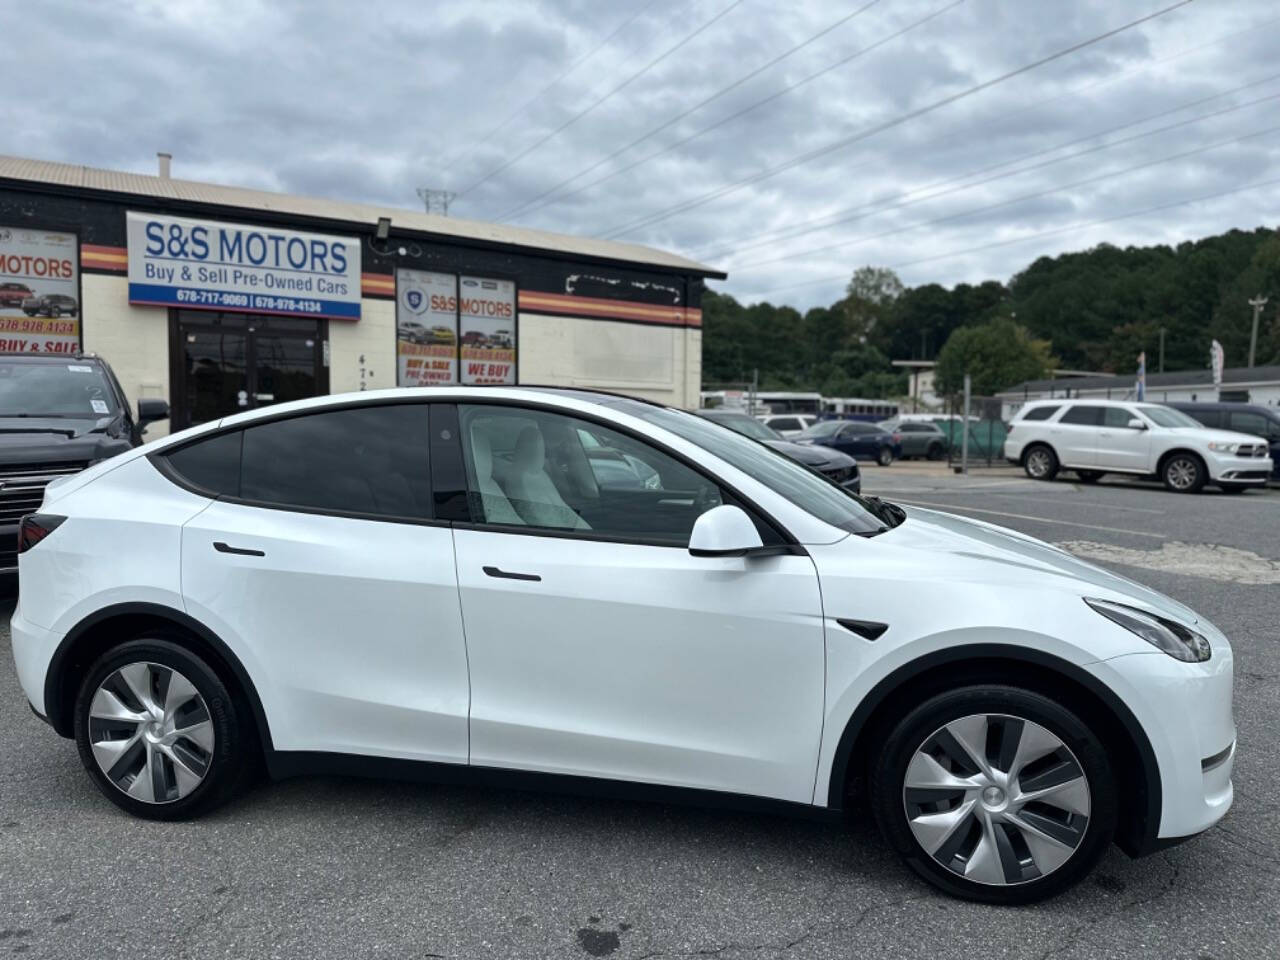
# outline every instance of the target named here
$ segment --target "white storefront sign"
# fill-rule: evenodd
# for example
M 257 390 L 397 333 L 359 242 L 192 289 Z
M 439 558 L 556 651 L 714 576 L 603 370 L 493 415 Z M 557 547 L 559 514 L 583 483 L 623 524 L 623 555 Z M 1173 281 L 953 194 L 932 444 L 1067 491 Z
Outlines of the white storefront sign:
M 361 284 L 361 247 L 357 239 L 265 227 L 192 219 L 129 211 L 127 217 L 129 299 L 131 303 L 215 310 L 228 310 L 357 320 L 360 316 Z

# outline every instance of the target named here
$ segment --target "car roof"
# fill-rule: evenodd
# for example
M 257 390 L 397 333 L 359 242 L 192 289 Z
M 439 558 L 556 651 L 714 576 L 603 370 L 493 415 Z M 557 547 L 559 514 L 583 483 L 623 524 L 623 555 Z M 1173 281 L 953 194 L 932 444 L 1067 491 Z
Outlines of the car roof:
M 61 354 L 49 353 L 0 352 L 0 360 L 9 361 L 20 361 L 38 363 L 66 363 L 71 360 L 77 363 L 106 365 L 103 359 L 94 354 L 74 353 Z

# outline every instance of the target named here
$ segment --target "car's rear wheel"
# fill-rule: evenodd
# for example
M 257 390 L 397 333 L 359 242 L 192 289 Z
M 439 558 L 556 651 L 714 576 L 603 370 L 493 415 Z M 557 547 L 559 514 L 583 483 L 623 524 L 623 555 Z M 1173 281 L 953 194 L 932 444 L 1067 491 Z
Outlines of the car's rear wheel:
M 1080 482 L 1088 484 L 1095 483 L 1104 475 L 1102 471 L 1084 470 L 1076 470 L 1077 476 Z
M 883 832 L 909 865 L 929 882 L 951 894 L 989 903 L 1026 903 L 1052 896 L 1078 881 L 1097 863 L 1113 837 L 1117 814 L 1117 796 L 1110 764 L 1102 743 L 1076 714 L 1044 695 L 1009 685 L 974 685 L 939 694 L 913 710 L 889 731 L 870 775 L 872 808 Z
M 878 452 L 877 457 L 877 463 L 881 466 L 886 467 L 892 464 L 894 460 L 893 450 L 887 446 L 882 446 Z
M 1034 444 L 1026 452 L 1023 457 L 1024 470 L 1029 477 L 1036 480 L 1052 480 L 1057 473 L 1059 468 L 1058 460 L 1053 450 L 1045 444 Z
M 1207 472 L 1201 460 L 1192 453 L 1174 453 L 1165 460 L 1161 469 L 1161 477 L 1167 489 L 1177 493 L 1194 493 L 1202 490 L 1207 478 Z
M 82 763 L 106 797 L 126 811 L 145 819 L 171 820 L 194 816 L 225 800 L 240 783 L 251 766 L 252 740 L 247 718 L 215 671 L 201 658 L 163 637 L 128 641 L 106 652 L 92 665 L 81 685 L 75 708 L 75 732 Z
M 940 460 L 944 454 L 944 449 L 941 443 L 935 442 L 929 445 L 927 449 L 926 456 L 928 460 Z

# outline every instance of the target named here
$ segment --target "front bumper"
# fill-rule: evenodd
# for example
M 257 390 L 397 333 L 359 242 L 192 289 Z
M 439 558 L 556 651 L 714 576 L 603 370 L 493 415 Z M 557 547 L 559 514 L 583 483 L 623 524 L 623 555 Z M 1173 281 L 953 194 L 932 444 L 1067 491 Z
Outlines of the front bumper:
M 1245 457 L 1208 453 L 1206 461 L 1211 481 L 1244 485 L 1248 484 L 1265 485 L 1273 473 L 1274 463 L 1270 457 Z
M 1202 664 L 1183 663 L 1159 651 L 1125 654 L 1084 667 L 1117 694 L 1133 714 L 1147 736 L 1158 768 L 1160 795 L 1158 824 L 1147 824 L 1144 853 L 1206 830 L 1224 816 L 1233 802 L 1232 772 L 1235 757 L 1236 731 L 1232 713 L 1233 663 L 1230 647 L 1220 635 L 1212 636 L 1213 658 Z M 1197 627 L 1209 635 L 1204 622 Z

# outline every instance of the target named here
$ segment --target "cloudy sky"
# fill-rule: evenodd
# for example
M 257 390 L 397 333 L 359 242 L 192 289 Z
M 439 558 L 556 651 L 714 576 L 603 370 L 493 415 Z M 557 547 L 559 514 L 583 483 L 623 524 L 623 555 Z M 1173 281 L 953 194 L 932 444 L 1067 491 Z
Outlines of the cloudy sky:
M 807 306 L 834 300 L 852 269 L 865 263 L 894 267 L 908 284 L 1004 279 L 1037 256 L 1099 243 L 1167 243 L 1280 220 L 1280 6 L 1273 0 L 847 0 L 486 0 L 393 3 L 136 0 L 106 4 L 46 0 L 0 5 L 0 35 L 22 39 L 8 46 L 0 152 L 144 172 L 154 172 L 156 149 L 172 151 L 176 177 L 413 208 L 419 185 L 456 190 L 451 215 L 640 242 L 684 253 L 728 270 L 731 294 Z M 1032 65 L 1153 13 L 1153 19 L 1037 66 Z

